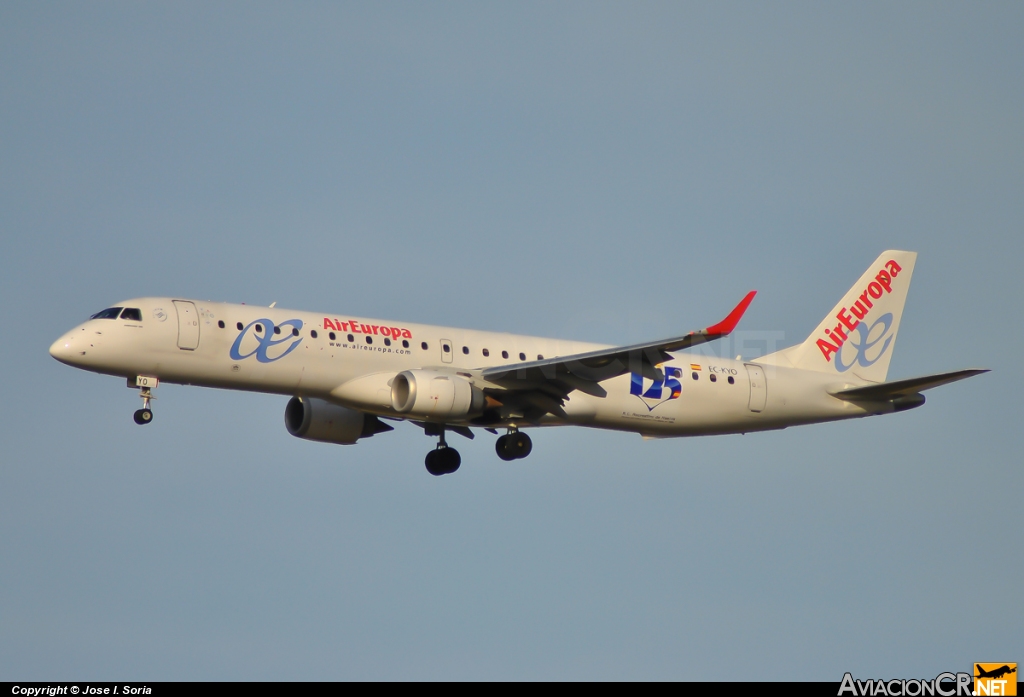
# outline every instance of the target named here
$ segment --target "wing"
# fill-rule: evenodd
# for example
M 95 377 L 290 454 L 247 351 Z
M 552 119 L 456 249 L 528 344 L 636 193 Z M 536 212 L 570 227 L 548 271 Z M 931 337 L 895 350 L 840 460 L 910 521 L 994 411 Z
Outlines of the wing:
M 671 353 L 723 337 L 732 332 L 755 296 L 756 291 L 750 291 L 722 322 L 682 336 L 652 342 L 612 348 L 507 366 L 487 368 L 479 373 L 482 379 L 496 388 L 486 391 L 502 403 L 511 401 L 542 415 L 548 412 L 565 417 L 562 405 L 566 396 L 575 390 L 603 398 L 608 394 L 599 383 L 629 372 L 640 373 L 649 378 L 662 378 L 659 365 L 672 359 Z
M 897 381 L 876 384 L 867 386 L 848 389 L 833 393 L 835 397 L 848 401 L 888 401 L 912 396 L 923 391 L 990 371 L 983 369 L 970 369 Z

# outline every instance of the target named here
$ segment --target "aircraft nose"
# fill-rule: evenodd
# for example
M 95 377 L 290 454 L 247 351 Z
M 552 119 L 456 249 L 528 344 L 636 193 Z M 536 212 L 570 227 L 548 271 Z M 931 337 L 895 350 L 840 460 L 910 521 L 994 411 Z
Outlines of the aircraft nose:
M 76 338 L 73 332 L 69 332 L 54 342 L 49 348 L 49 352 L 52 357 L 61 362 L 69 364 L 73 362 L 73 357 L 81 354 L 84 352 L 76 349 Z

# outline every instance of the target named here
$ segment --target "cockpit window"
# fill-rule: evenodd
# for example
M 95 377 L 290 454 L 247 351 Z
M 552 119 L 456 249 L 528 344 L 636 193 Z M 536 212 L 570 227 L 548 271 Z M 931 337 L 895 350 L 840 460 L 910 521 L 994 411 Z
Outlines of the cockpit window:
M 142 321 L 142 316 L 140 308 L 126 308 L 121 312 L 120 317 L 123 320 L 130 320 L 140 322 Z
M 119 307 L 115 307 L 106 309 L 91 316 L 90 319 L 117 319 L 123 308 Z

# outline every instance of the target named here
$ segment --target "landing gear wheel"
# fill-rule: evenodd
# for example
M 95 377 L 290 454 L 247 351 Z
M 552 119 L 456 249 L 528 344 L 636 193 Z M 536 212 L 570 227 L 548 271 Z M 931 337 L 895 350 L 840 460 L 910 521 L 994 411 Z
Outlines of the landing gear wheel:
M 428 424 L 429 428 L 425 428 L 426 435 L 439 435 L 437 447 L 426 454 L 425 461 L 426 470 L 432 475 L 437 476 L 453 473 L 458 470 L 461 464 L 461 457 L 457 450 L 448 446 L 445 437 L 445 430 L 443 426 L 435 427 Z
M 515 458 L 520 459 L 527 457 L 532 451 L 532 441 L 528 435 L 521 432 L 517 432 L 511 436 L 511 448 L 515 453 Z
M 425 465 L 428 472 L 434 476 L 439 476 L 445 474 L 445 471 L 440 460 L 440 450 L 430 450 L 425 457 Z
M 153 418 L 153 412 L 147 408 L 137 410 L 134 414 L 134 420 L 136 424 L 145 425 L 151 422 Z
M 461 457 L 456 449 L 448 447 L 443 447 L 428 452 L 425 459 L 425 465 L 428 472 L 434 476 L 439 476 L 453 473 L 458 470 L 461 464 Z
M 495 445 L 496 452 L 500 459 L 507 461 L 515 459 L 516 455 L 510 447 L 510 443 L 512 436 L 508 435 L 503 435 L 498 438 Z
M 456 472 L 459 468 L 461 464 L 461 457 L 458 451 L 449 447 L 442 450 L 443 456 L 443 461 L 446 469 L 445 473 L 450 474 Z
M 506 435 L 500 436 L 496 442 L 496 452 L 501 459 L 507 461 L 524 458 L 529 455 L 532 450 L 532 442 L 529 436 L 517 430 Z

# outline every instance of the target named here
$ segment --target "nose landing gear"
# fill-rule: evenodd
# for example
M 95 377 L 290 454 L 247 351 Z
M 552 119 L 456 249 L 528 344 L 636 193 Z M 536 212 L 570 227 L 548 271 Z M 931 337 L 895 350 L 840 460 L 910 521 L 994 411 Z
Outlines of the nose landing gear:
M 134 416 L 135 423 L 141 425 L 145 425 L 151 422 L 153 418 L 153 413 L 151 407 L 151 401 L 157 398 L 152 393 L 152 389 L 156 387 L 159 381 L 155 378 L 140 376 L 136 378 L 136 385 L 140 390 L 140 396 L 143 401 L 143 408 L 135 411 Z M 129 380 L 129 387 L 131 385 Z
M 532 441 L 528 435 L 519 431 L 514 427 L 509 429 L 507 434 L 499 437 L 496 442 L 496 451 L 498 456 L 503 460 L 508 461 L 525 458 L 529 455 L 532 450 Z
M 461 457 L 457 450 L 448 446 L 446 442 L 444 428 L 441 428 L 437 434 L 439 439 L 436 449 L 428 452 L 425 459 L 425 465 L 427 470 L 431 475 L 438 476 L 453 473 L 458 470 L 461 464 Z

